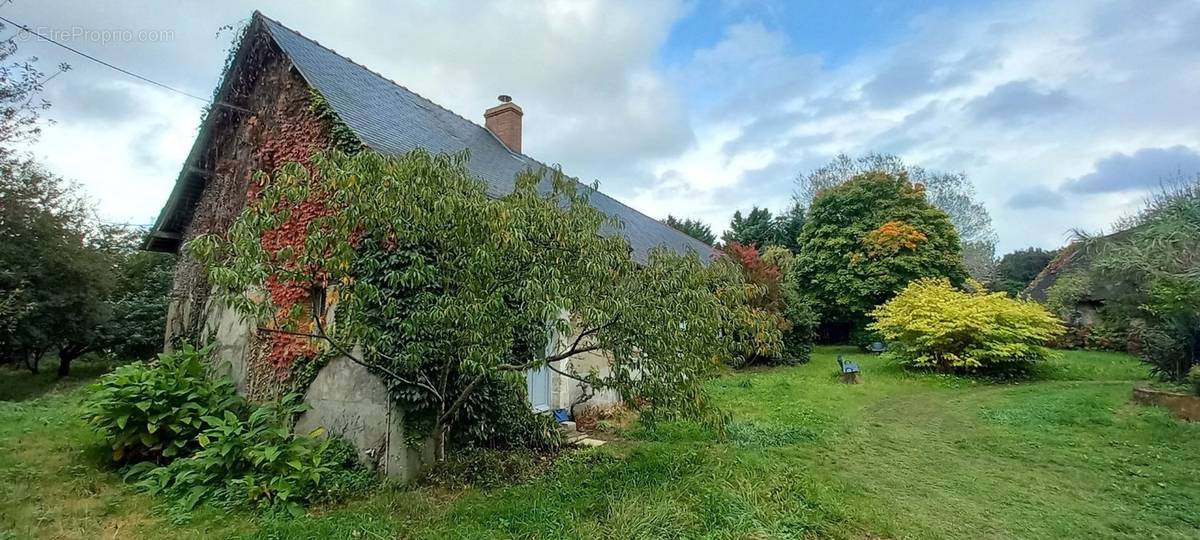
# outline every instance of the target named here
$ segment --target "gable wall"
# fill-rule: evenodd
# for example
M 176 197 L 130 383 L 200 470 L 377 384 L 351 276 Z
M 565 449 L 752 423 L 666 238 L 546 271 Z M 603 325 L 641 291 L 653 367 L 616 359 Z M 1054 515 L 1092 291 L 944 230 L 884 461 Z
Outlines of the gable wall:
M 223 234 L 241 212 L 255 191 L 254 175 L 256 171 L 269 171 L 288 161 L 304 161 L 315 151 L 328 146 L 322 123 L 311 110 L 311 98 L 308 86 L 291 64 L 263 33 L 250 42 L 251 50 L 243 64 L 233 73 L 234 83 L 225 101 L 251 111 L 247 113 L 224 108 L 213 109 L 213 122 L 207 133 L 210 142 L 194 167 L 207 177 L 204 190 L 183 235 L 184 243 L 204 234 Z M 236 315 L 210 301 L 210 286 L 199 263 L 187 254 L 184 248 L 177 267 L 166 333 L 167 347 L 186 341 L 201 344 L 215 337 L 220 338 L 219 359 L 228 363 L 241 392 L 256 398 L 272 398 L 274 384 L 286 367 L 248 361 L 268 356 L 282 344 L 270 342 L 272 338 L 255 336 L 246 323 L 236 319 Z

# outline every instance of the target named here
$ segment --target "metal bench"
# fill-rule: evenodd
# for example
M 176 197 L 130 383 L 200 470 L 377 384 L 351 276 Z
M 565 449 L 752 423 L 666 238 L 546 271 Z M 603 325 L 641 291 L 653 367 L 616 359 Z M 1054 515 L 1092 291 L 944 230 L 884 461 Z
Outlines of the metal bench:
M 845 361 L 842 355 L 838 355 L 837 360 L 840 371 L 839 375 L 842 382 L 856 384 L 860 382 L 861 371 L 858 363 Z

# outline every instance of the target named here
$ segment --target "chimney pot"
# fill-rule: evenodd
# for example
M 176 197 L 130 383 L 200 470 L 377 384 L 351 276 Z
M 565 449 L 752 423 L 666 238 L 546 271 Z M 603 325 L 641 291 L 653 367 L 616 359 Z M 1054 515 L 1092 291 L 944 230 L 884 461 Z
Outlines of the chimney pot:
M 517 153 L 521 153 L 522 125 L 523 110 L 513 102 L 511 96 L 501 95 L 497 98 L 501 103 L 486 110 L 484 114 L 485 122 L 485 127 L 501 140 L 509 149 Z

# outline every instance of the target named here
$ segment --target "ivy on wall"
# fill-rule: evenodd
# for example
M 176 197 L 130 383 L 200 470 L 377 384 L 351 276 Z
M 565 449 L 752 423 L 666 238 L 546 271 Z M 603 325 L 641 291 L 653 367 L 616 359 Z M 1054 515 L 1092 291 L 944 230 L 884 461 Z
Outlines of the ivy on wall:
M 229 89 L 224 99 L 250 112 L 221 108 L 204 111 L 208 118 L 211 143 L 198 160 L 197 167 L 212 171 L 184 236 L 185 242 L 206 234 L 224 234 L 246 206 L 260 198 L 263 185 L 250 180 L 257 171 L 269 172 L 288 162 L 306 163 L 313 153 L 334 147 L 350 153 L 362 148 L 362 144 L 329 107 L 324 98 L 306 83 L 267 35 L 252 35 L 248 50 L 234 71 L 228 71 Z M 288 391 L 305 389 L 323 363 L 309 338 L 260 332 L 252 337 L 247 352 L 246 393 L 253 399 L 272 399 Z M 176 345 L 183 342 L 204 343 L 213 339 L 203 331 L 212 308 L 209 299 L 210 283 L 198 261 L 185 253 L 177 266 L 173 294 L 174 314 L 168 330 Z M 288 217 L 262 236 L 263 246 L 271 250 L 300 247 L 305 241 L 310 223 L 328 211 L 321 196 L 299 201 L 279 201 L 278 206 Z M 279 317 L 304 308 L 309 302 L 309 288 L 290 282 L 270 279 L 264 291 L 280 309 Z M 236 46 L 227 57 L 227 69 L 236 57 Z M 245 29 L 237 30 L 235 44 L 240 42 Z

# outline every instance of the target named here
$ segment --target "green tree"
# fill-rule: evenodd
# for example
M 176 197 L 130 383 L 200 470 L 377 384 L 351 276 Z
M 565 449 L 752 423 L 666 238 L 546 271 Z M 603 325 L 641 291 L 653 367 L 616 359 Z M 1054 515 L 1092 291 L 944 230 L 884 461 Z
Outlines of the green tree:
M 40 113 L 48 109 L 50 104 L 39 96 L 45 83 L 59 74 L 71 69 L 70 65 L 65 63 L 59 64 L 55 73 L 47 75 L 39 70 L 36 65 L 37 58 L 33 57 L 26 60 L 15 60 L 18 50 L 18 40 L 10 38 L 0 43 L 0 159 L 7 161 L 17 161 L 14 145 L 36 139 L 40 135 L 42 126 Z M 7 26 L 0 22 L 0 31 L 6 31 Z
M 76 186 L 56 176 L 30 160 L 7 160 L 0 164 L 0 269 L 0 295 L 12 306 L 13 317 L 0 326 L 8 329 L 1 338 L 0 347 L 7 358 L 24 360 L 31 371 L 38 372 L 38 361 L 50 350 L 58 349 L 67 366 L 76 357 L 77 343 L 94 338 L 99 325 L 109 317 L 109 311 L 103 300 L 113 287 L 112 275 L 103 252 L 99 250 L 90 208 Z
M 336 153 L 319 153 L 305 166 L 294 162 L 258 179 L 264 189 L 229 229 L 227 239 L 207 235 L 189 243 L 189 250 L 209 267 L 209 277 L 225 300 L 252 318 L 264 332 L 294 332 L 324 343 L 329 352 L 364 364 L 390 382 L 396 392 L 419 394 L 431 406 L 416 412 L 428 419 L 440 458 L 444 458 L 449 429 L 463 417 L 463 406 L 484 379 L 545 367 L 601 389 L 613 389 L 652 420 L 663 413 L 700 417 L 708 414 L 702 383 L 729 351 L 719 336 L 724 316 L 712 274 L 698 258 L 655 249 L 644 265 L 635 264 L 622 237 L 600 234 L 602 224 L 619 227 L 585 202 L 589 191 L 555 171 L 549 179 L 552 189 L 541 192 L 536 186 L 547 179 L 533 172 L 519 176 L 513 193 L 493 200 L 465 166 L 466 157 L 413 152 L 396 158 L 366 151 L 352 156 Z M 320 206 L 297 240 L 264 247 L 264 237 L 287 223 L 294 211 Z M 602 350 L 611 363 L 610 374 L 575 374 L 563 369 L 565 360 Z M 288 283 L 307 293 L 308 299 L 290 306 L 269 294 L 247 294 L 264 290 L 269 283 Z M 335 309 L 336 325 L 324 322 Z
M 114 281 L 114 287 L 104 300 L 111 315 L 101 326 L 98 339 L 91 345 L 93 350 L 104 350 L 121 359 L 141 359 L 152 358 L 162 350 L 167 311 L 172 285 L 176 257 L 172 254 L 141 251 L 140 246 L 147 231 L 141 229 L 125 227 L 105 227 L 105 242 L 100 248 L 108 257 Z
M 1032 247 L 1005 254 L 997 264 L 997 279 L 992 286 L 994 290 L 1007 292 L 1011 296 L 1015 297 L 1022 292 L 1053 259 L 1057 252 Z
M 24 360 L 31 371 L 38 372 L 41 357 L 54 350 L 59 358 L 58 376 L 68 376 L 72 362 L 88 352 L 107 351 L 126 358 L 147 358 L 160 349 L 174 260 L 170 255 L 142 252 L 137 249 L 144 231 L 99 223 L 77 186 L 49 173 L 32 161 L 22 160 L 0 165 L 0 264 L 5 269 L 0 272 L 0 348 L 8 359 Z
M 799 252 L 799 238 L 802 232 L 805 221 L 805 208 L 798 203 L 794 203 L 787 210 L 775 217 L 772 238 L 766 245 L 759 247 L 781 246 L 794 253 Z
M 783 359 L 784 347 L 783 335 L 791 326 L 783 315 L 785 307 L 782 285 L 783 277 L 778 267 L 765 261 L 754 247 L 732 241 L 722 247 L 727 260 L 736 263 L 741 275 L 740 282 L 744 285 L 747 301 L 741 306 L 740 297 L 734 298 L 735 302 L 729 311 L 732 315 L 732 322 L 726 335 L 735 348 L 731 360 L 735 367 L 760 363 L 776 363 Z
M 974 186 L 965 174 L 933 171 L 904 163 L 897 155 L 870 153 L 856 159 L 841 153 L 828 164 L 798 177 L 795 198 L 798 204 L 810 206 L 820 192 L 842 184 L 859 175 L 869 172 L 881 172 L 891 174 L 906 174 L 910 182 L 924 186 L 927 200 L 948 214 L 959 236 L 965 266 L 972 277 L 985 284 L 991 284 L 996 277 L 995 245 L 996 235 L 988 209 L 976 197 Z
M 959 285 L 966 279 L 959 239 L 947 215 L 927 201 L 922 187 L 911 183 L 904 174 L 869 172 L 855 177 L 845 183 L 822 191 L 812 203 L 800 240 L 800 249 L 793 262 L 790 283 L 797 295 L 809 299 L 826 324 L 856 330 L 864 329 L 866 315 L 871 309 L 887 300 L 911 281 L 924 277 L 944 277 Z
M 687 218 L 683 219 L 676 218 L 671 214 L 664 221 L 665 224 L 698 240 L 710 246 L 714 244 L 716 240 L 716 236 L 712 231 L 710 226 L 699 220 Z
M 736 242 L 743 245 L 752 246 L 758 249 L 762 249 L 776 242 L 776 224 L 770 209 L 755 207 L 744 217 L 740 210 L 735 212 L 728 230 L 723 233 L 722 241 L 726 243 Z

